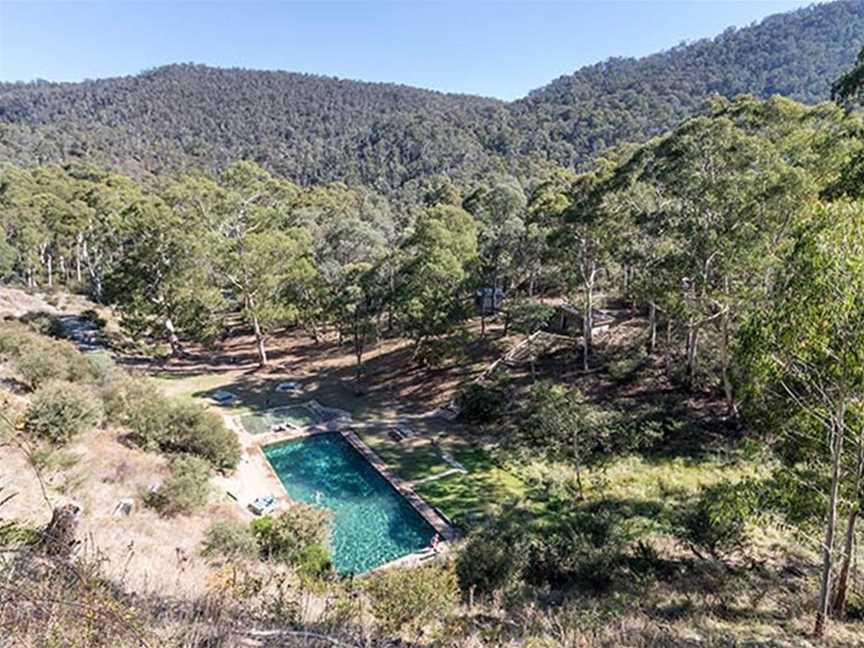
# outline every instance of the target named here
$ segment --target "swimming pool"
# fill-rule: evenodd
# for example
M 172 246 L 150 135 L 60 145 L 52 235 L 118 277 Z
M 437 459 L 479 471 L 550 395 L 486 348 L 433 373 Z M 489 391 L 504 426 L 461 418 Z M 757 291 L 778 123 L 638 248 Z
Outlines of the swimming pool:
M 264 453 L 291 498 L 300 501 L 329 509 L 333 514 L 333 526 L 331 530 L 331 547 L 334 567 L 341 574 L 359 574 L 428 546 L 436 532 L 405 499 L 340 433 L 323 433 L 265 447 Z
M 240 422 L 249 434 L 258 434 L 270 432 L 274 426 L 284 425 L 292 428 L 297 429 L 320 423 L 323 419 L 306 405 L 292 405 L 273 408 L 262 413 L 250 414 L 240 417 Z

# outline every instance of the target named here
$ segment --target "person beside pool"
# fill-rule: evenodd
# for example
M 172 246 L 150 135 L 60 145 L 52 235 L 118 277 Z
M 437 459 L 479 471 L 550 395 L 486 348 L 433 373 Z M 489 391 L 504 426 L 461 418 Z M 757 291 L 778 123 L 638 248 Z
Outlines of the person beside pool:
M 441 541 L 440 534 L 436 533 L 430 542 L 430 546 L 433 551 L 438 552 Z

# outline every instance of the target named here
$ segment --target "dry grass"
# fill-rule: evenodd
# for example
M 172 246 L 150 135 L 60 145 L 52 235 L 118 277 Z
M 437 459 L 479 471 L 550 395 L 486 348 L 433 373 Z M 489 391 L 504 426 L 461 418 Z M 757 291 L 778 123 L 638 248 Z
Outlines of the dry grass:
M 83 311 L 89 309 L 95 310 L 109 322 L 109 328 L 116 329 L 116 322 L 108 309 L 93 303 L 84 296 L 60 291 L 54 292 L 46 292 L 42 291 L 32 292 L 6 286 L 0 286 L 0 319 L 7 318 L 16 318 L 32 311 L 45 311 L 56 314 L 79 314 Z
M 212 519 L 241 514 L 214 492 L 209 507 L 194 515 L 165 518 L 142 506 L 140 495 L 152 485 L 158 484 L 166 473 L 166 461 L 163 457 L 121 444 L 113 432 L 102 430 L 90 434 L 62 449 L 37 454 L 43 466 L 41 470 L 48 501 L 43 496 L 36 474 L 22 451 L 12 446 L 0 447 L 1 484 L 17 495 L 5 506 L 4 515 L 42 525 L 50 519 L 52 507 L 67 501 L 74 501 L 84 508 L 81 531 L 88 544 L 97 548 L 112 567 L 110 577 L 123 578 L 129 586 L 142 589 L 173 590 L 192 595 L 202 594 L 208 584 L 210 569 L 199 555 L 200 543 Z M 136 503 L 130 517 L 112 517 L 119 498 L 132 498 Z

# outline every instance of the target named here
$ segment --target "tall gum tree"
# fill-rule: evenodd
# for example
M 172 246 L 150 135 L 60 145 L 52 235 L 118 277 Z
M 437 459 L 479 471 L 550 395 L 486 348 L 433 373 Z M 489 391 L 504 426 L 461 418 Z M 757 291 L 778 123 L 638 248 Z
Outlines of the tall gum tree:
M 417 358 L 423 345 L 428 339 L 448 333 L 465 314 L 463 291 L 478 253 L 476 224 L 472 216 L 461 208 L 448 205 L 439 205 L 427 209 L 420 217 L 413 231 L 403 246 L 403 264 L 399 272 L 395 298 L 405 327 L 415 344 L 414 357 Z
M 273 329 L 297 321 L 297 305 L 290 298 L 289 284 L 314 270 L 309 255 L 311 240 L 305 229 L 291 226 L 291 212 L 299 191 L 293 184 L 276 178 L 253 163 L 241 162 L 229 167 L 216 179 L 199 176 L 189 177 L 173 189 L 174 201 L 184 209 L 197 211 L 203 221 L 208 223 L 209 238 L 207 242 L 214 260 L 214 274 L 230 300 L 253 332 L 259 367 L 268 365 L 266 344 L 267 336 Z
M 816 209 L 812 221 L 803 226 L 770 303 L 751 317 L 740 332 L 741 343 L 737 356 L 745 389 L 745 411 L 750 421 L 764 430 L 775 443 L 801 442 L 800 437 L 813 437 L 812 447 L 825 454 L 825 461 L 815 462 L 824 472 L 826 510 L 821 551 L 821 574 L 814 635 L 822 637 L 831 608 L 832 589 L 836 608 L 844 607 L 855 526 L 861 505 L 864 464 L 864 443 L 860 413 L 856 414 L 864 400 L 864 203 L 835 203 Z M 838 515 L 844 491 L 847 495 L 847 533 L 843 549 L 838 551 Z M 838 553 L 843 557 L 839 580 L 833 582 Z
M 769 139 L 746 133 L 726 116 L 692 118 L 670 134 L 656 141 L 645 152 L 650 158 L 640 179 L 653 185 L 660 210 L 654 217 L 655 225 L 668 239 L 669 263 L 678 273 L 677 290 L 684 314 L 686 334 L 687 384 L 695 387 L 701 333 L 708 324 L 716 327 L 723 389 L 729 411 L 735 412 L 735 399 L 730 371 L 730 344 L 740 312 L 765 290 L 765 274 L 777 264 L 796 214 L 807 201 L 815 199 L 816 190 L 808 174 L 790 165 Z
M 616 221 L 604 207 L 605 183 L 615 171 L 617 162 L 610 158 L 599 160 L 591 171 L 577 176 L 567 193 L 568 204 L 561 214 L 558 225 L 551 238 L 553 248 L 569 284 L 581 291 L 583 339 L 582 369 L 588 371 L 593 347 L 595 293 L 600 272 L 611 263 L 622 231 L 622 223 Z
M 106 299 L 120 309 L 122 326 L 136 334 L 148 334 L 167 340 L 174 356 L 183 355 L 180 333 L 199 341 L 206 341 L 214 336 L 221 320 L 220 314 L 224 307 L 224 300 L 217 284 L 212 281 L 211 259 L 208 253 L 206 223 L 185 218 L 183 212 L 171 209 L 160 199 L 152 197 L 133 204 L 125 211 L 123 221 L 123 237 L 126 241 L 124 253 L 106 277 L 105 287 Z
M 481 290 L 499 291 L 503 294 L 508 291 L 518 274 L 516 263 L 525 243 L 525 222 L 527 199 L 520 184 L 514 178 L 500 178 L 489 185 L 480 187 L 464 199 L 463 207 L 478 220 L 478 283 Z M 481 311 L 481 335 L 485 335 L 486 312 L 484 307 Z M 491 311 L 496 311 L 494 296 Z

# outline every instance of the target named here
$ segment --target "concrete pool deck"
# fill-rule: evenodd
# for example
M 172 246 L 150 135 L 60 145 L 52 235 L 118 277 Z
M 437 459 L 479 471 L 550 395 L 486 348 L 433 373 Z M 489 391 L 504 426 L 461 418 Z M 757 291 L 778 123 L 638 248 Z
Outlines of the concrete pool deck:
M 438 533 L 442 540 L 437 552 L 431 554 L 426 550 L 412 553 L 376 567 L 363 575 L 395 567 L 418 565 L 448 550 L 448 545 L 459 537 L 458 532 L 444 516 L 419 496 L 408 483 L 394 474 L 383 460 L 357 435 L 354 429 L 363 429 L 364 425 L 354 426 L 350 418 L 335 418 L 320 424 L 274 432 L 252 434 L 245 429 L 237 416 L 225 416 L 227 424 L 237 434 L 243 448 L 243 455 L 235 473 L 231 478 L 222 478 L 226 491 L 248 512 L 248 504 L 261 495 L 272 494 L 278 502 L 284 505 L 291 501 L 281 481 L 264 453 L 266 447 L 315 435 L 337 432 L 407 501 L 418 515 Z M 332 408 L 325 408 L 316 403 L 317 407 L 330 412 L 339 411 Z

